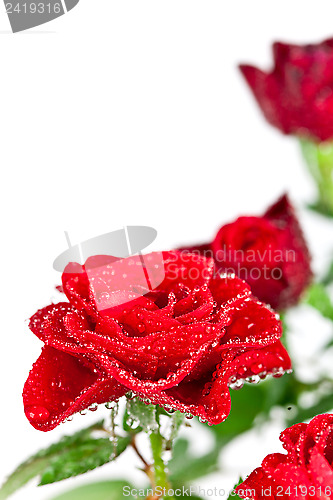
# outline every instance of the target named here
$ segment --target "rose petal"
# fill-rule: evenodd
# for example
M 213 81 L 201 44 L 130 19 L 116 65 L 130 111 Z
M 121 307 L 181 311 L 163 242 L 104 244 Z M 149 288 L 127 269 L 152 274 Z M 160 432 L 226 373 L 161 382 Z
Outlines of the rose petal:
M 193 254 L 174 251 L 175 252 L 163 252 L 165 269 L 165 280 L 159 285 L 158 289 L 170 291 L 181 282 L 185 286 L 191 289 L 202 286 L 208 283 L 212 277 L 214 272 L 214 263 L 213 259 L 209 259 Z
M 330 498 L 333 493 L 333 472 L 332 468 L 327 461 L 324 456 L 320 454 L 317 450 L 313 450 L 310 457 L 309 466 L 312 481 L 315 486 L 318 493 L 318 499 L 320 497 L 326 500 L 326 498 Z M 326 491 L 330 491 L 330 495 L 325 495 L 325 490 L 327 487 Z M 323 494 L 319 495 L 319 493 L 320 492 Z
M 234 275 L 222 275 L 222 277 L 216 274 L 209 284 L 209 287 L 214 299 L 217 303 L 217 305 L 230 308 L 235 307 L 242 302 L 247 298 L 251 296 L 251 290 L 248 284 Z
M 236 488 L 236 492 L 239 497 L 246 499 L 250 498 L 253 500 L 275 500 L 275 497 L 272 493 L 273 489 L 272 486 L 272 482 L 265 473 L 262 468 L 257 468 L 251 473 L 249 477 Z
M 273 376 L 279 377 L 284 374 L 284 372 L 291 369 L 291 361 L 287 352 L 279 340 L 278 342 L 260 349 L 256 349 L 247 351 L 235 357 L 232 367 L 231 374 L 231 378 L 235 381 L 259 375 L 263 377 L 273 374 Z
M 290 500 L 293 494 L 299 500 L 308 500 L 308 492 L 310 492 L 311 483 L 306 472 L 301 468 L 296 465 L 288 463 L 283 463 L 278 466 L 274 472 L 274 484 L 275 482 L 277 492 L 276 497 L 285 500 Z M 281 496 L 277 494 L 281 492 Z
M 29 323 L 29 327 L 34 334 L 43 341 L 45 340 L 45 334 L 44 323 L 52 317 L 57 324 L 57 321 L 61 322 L 64 316 L 65 316 L 69 313 L 73 313 L 78 314 L 74 307 L 70 304 L 66 302 L 61 302 L 56 304 L 52 304 L 37 311 L 31 318 Z M 80 320 L 84 321 L 84 317 L 82 315 Z
M 174 309 L 174 314 L 178 322 L 184 324 L 188 324 L 199 321 L 209 320 L 214 308 L 214 301 L 210 289 L 205 285 L 199 289 L 195 289 L 186 297 L 175 304 Z
M 152 356 L 156 356 L 159 362 L 159 366 L 154 380 L 138 378 L 131 369 L 129 370 L 125 369 L 124 364 L 112 358 L 102 355 L 93 353 L 89 354 L 89 358 L 100 365 L 103 370 L 129 389 L 137 393 L 141 393 L 149 397 L 157 392 L 176 386 L 190 373 L 201 358 L 211 347 L 213 341 L 223 335 L 223 328 L 200 323 L 192 325 L 185 325 L 171 331 L 167 335 L 169 344 L 166 347 L 165 336 L 165 332 L 151 335 L 151 344 L 145 343 Z M 147 341 L 150 337 L 145 337 L 141 340 Z M 138 339 L 129 338 L 132 341 Z M 161 378 L 157 379 L 159 375 Z
M 282 325 L 275 313 L 259 302 L 252 300 L 248 300 L 247 302 L 243 302 L 242 306 L 234 311 L 231 324 L 227 327 L 226 334 L 223 339 L 223 343 L 241 346 L 254 347 L 262 347 L 273 343 L 279 339 L 282 334 Z
M 50 431 L 71 415 L 88 407 L 94 403 L 102 403 L 116 400 L 127 391 L 112 378 L 107 377 L 93 365 L 81 358 L 79 359 L 66 353 L 56 350 L 51 347 L 45 346 L 39 358 L 34 365 L 24 386 L 23 397 L 25 413 L 29 421 L 37 430 Z
M 190 374 L 190 378 L 199 378 L 208 372 L 214 371 L 216 365 L 232 352 L 234 361 L 232 376 L 239 380 L 253 375 L 274 373 L 276 376 L 291 368 L 291 362 L 287 352 L 278 340 L 282 334 L 281 325 L 274 313 L 261 304 L 255 301 L 249 301 L 238 311 L 231 310 L 231 318 L 227 315 L 224 322 L 225 332 L 219 343 L 202 358 Z

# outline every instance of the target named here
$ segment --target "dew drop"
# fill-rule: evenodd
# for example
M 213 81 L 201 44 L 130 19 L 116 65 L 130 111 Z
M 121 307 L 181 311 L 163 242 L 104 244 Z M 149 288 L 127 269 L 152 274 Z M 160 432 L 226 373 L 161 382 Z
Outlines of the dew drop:
M 172 407 L 168 406 L 164 406 L 164 410 L 168 413 L 173 413 L 175 411 Z
M 229 384 L 229 387 L 233 390 L 240 390 L 244 385 L 244 380 L 242 379 L 238 379 L 233 383 Z
M 246 378 L 246 382 L 250 383 L 251 384 L 256 384 L 260 382 L 260 378 L 259 375 L 254 375 L 250 376 Z
M 238 371 L 238 373 L 240 377 L 244 377 L 246 374 L 248 370 L 245 366 L 241 366 Z
M 105 407 L 110 410 L 112 409 L 116 409 L 118 405 L 118 403 L 116 402 L 107 402 L 106 404 L 105 402 Z
M 145 323 L 140 323 L 137 325 L 137 329 L 139 333 L 144 333 L 146 329 L 145 325 L 143 324 Z
M 29 408 L 28 408 L 26 412 L 28 418 L 36 422 L 43 422 L 49 418 L 50 413 L 45 407 L 41 406 L 33 406 Z
M 94 403 L 88 407 L 88 410 L 92 412 L 93 412 L 97 411 L 98 407 L 98 404 L 96 403 Z
M 264 368 L 263 364 L 259 362 L 256 363 L 255 363 L 251 366 L 251 370 L 254 375 L 256 375 L 262 372 Z
M 285 372 L 283 368 L 281 367 L 279 368 L 273 368 L 272 373 L 273 377 L 275 378 L 279 378 L 283 376 Z

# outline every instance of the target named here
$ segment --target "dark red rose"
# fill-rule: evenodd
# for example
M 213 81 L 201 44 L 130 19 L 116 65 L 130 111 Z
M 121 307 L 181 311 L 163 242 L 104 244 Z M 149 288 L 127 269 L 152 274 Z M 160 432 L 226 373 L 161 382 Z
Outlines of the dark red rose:
M 261 217 L 241 217 L 229 224 L 222 226 L 211 244 L 188 248 L 190 252 L 196 251 L 206 256 L 212 256 L 219 270 L 225 272 L 233 272 L 249 284 L 254 295 L 260 300 L 271 305 L 275 309 L 281 310 L 296 303 L 312 278 L 309 253 L 298 221 L 293 208 L 287 196 L 283 196 Z
M 333 498 L 333 414 L 324 414 L 314 417 L 309 424 L 297 424 L 285 430 L 280 437 L 287 454 L 276 453 L 267 456 L 260 467 L 254 470 L 244 482 L 235 489 L 241 498 L 250 498 L 254 500 L 273 500 L 277 499 L 288 500 L 296 498 L 303 500 L 317 499 L 326 500 Z
M 274 66 L 272 71 L 267 73 L 255 67 L 241 64 L 240 68 L 258 103 L 267 120 L 285 134 L 293 134 L 304 137 L 311 138 L 316 141 L 325 141 L 333 138 L 333 39 L 314 45 L 295 45 L 276 42 L 273 46 Z
M 142 263 L 138 257 L 119 260 L 101 256 L 88 259 L 85 265 L 71 264 L 65 269 L 62 282 L 68 301 L 42 308 L 31 318 L 30 327 L 45 345 L 26 382 L 23 395 L 26 416 L 36 429 L 47 431 L 52 429 L 71 415 L 94 404 L 113 401 L 130 391 L 147 401 L 194 415 L 212 424 L 220 423 L 228 416 L 230 409 L 229 387 L 239 386 L 246 377 L 263 378 L 268 374 L 279 376 L 290 367 L 290 360 L 279 339 L 281 335 L 281 324 L 275 313 L 252 297 L 249 286 L 235 276 L 221 277 L 214 272 L 214 260 L 178 252 L 144 255 L 145 271 L 151 282 L 160 283 L 155 289 L 146 290 L 142 277 Z

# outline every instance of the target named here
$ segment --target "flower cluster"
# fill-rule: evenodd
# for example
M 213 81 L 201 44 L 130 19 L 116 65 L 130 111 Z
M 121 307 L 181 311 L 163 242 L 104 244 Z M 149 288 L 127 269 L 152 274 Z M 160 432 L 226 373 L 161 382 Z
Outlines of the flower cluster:
M 249 285 L 233 275 L 220 276 L 215 270 L 213 260 L 195 255 L 178 252 L 163 252 L 161 261 L 159 252 L 144 256 L 144 262 L 152 280 L 163 271 L 163 279 L 155 289 L 145 290 L 141 282 L 142 260 L 136 257 L 120 260 L 102 255 L 88 259 L 85 265 L 70 264 L 63 274 L 63 290 L 69 300 L 40 310 L 31 318 L 30 328 L 45 345 L 26 382 L 23 395 L 26 416 L 35 428 L 46 431 L 51 430 L 72 414 L 83 410 L 93 404 L 113 401 L 130 391 L 148 402 L 197 416 L 211 424 L 222 422 L 230 413 L 230 400 L 229 387 L 239 387 L 248 377 L 263 378 L 268 374 L 279 376 L 291 366 L 289 357 L 279 339 L 282 333 L 281 324 L 276 314 L 252 296 Z
M 83 264 L 69 263 L 63 273 L 61 290 L 68 300 L 42 308 L 30 320 L 30 329 L 45 345 L 30 373 L 23 389 L 24 412 L 32 426 L 41 431 L 50 431 L 75 413 L 96 409 L 98 404 L 109 403 L 114 425 L 115 407 L 111 403 L 126 395 L 127 401 L 122 437 L 137 453 L 152 484 L 151 497 L 160 498 L 170 486 L 161 452 L 170 448 L 183 416 L 176 413 L 171 424 L 171 437 L 164 436 L 160 429 L 160 416 L 178 410 L 190 417 L 195 416 L 210 425 L 222 423 L 229 416 L 231 405 L 230 389 L 240 389 L 245 382 L 257 382 L 269 375 L 279 377 L 291 368 L 290 357 L 281 342 L 282 328 L 279 316 L 272 308 L 281 311 L 297 303 L 312 280 L 309 251 L 294 209 L 287 195 L 283 195 L 261 216 L 243 216 L 221 227 L 212 242 L 167 252 L 158 252 L 121 259 L 105 255 L 92 256 Z M 318 187 L 318 202 L 312 205 L 317 211 L 333 216 L 333 38 L 316 45 L 273 44 L 274 66 L 269 74 L 249 65 L 240 65 L 241 70 L 267 120 L 282 132 L 299 137 L 303 152 Z M 254 500 L 303 499 L 333 499 L 333 414 L 318 415 L 308 424 L 300 423 L 285 430 L 280 438 L 287 453 L 270 454 L 233 493 Z M 125 420 L 131 409 L 138 409 L 138 430 L 150 431 L 153 463 L 149 464 L 137 449 L 134 439 L 135 429 Z M 298 406 L 303 389 L 296 376 L 287 378 L 283 397 L 268 403 L 260 387 L 257 396 L 269 406 L 283 406 L 289 394 Z M 89 459 L 81 470 L 86 471 L 113 459 L 117 454 L 110 455 L 110 435 L 115 451 L 119 439 L 113 431 L 106 431 L 105 458 Z M 323 280 L 320 284 L 319 311 L 331 318 L 330 299 Z M 77 474 L 77 468 L 60 459 L 56 462 L 64 469 L 59 477 L 66 478 Z M 236 425 L 233 437 L 249 429 L 255 419 L 251 413 L 249 426 L 241 412 L 241 425 Z M 48 468 L 49 482 L 60 480 Z M 15 490 L 10 483 L 21 483 L 9 477 L 9 493 Z M 153 426 L 146 423 L 150 410 L 154 421 Z M 160 405 L 165 411 L 147 406 Z M 259 408 L 256 416 L 265 412 Z

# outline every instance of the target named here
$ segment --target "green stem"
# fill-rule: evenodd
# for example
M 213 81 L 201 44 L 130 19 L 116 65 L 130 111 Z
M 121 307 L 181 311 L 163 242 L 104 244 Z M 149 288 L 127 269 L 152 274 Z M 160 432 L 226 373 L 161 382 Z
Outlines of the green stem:
M 154 476 L 155 488 L 159 486 L 159 490 L 168 491 L 171 487 L 169 481 L 165 463 L 162 457 L 164 450 L 164 440 L 158 429 L 158 431 L 150 433 L 150 439 L 151 447 L 153 458 L 153 464 Z M 167 498 L 171 498 L 167 495 L 161 495 Z
M 333 142 L 320 143 L 318 144 L 304 139 L 300 139 L 301 149 L 309 170 L 317 185 L 319 197 L 316 208 L 326 215 L 333 217 Z

